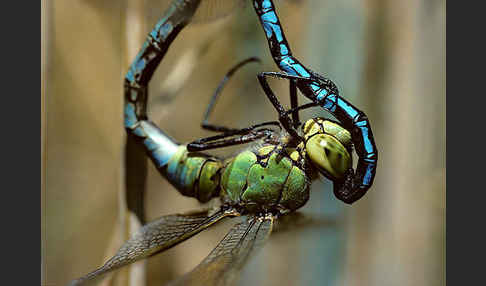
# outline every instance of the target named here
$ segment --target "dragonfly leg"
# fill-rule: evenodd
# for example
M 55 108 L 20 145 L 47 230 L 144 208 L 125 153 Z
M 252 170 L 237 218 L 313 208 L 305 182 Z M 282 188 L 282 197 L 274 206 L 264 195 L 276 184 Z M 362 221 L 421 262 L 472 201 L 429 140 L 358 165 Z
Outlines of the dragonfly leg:
M 297 76 L 279 72 L 264 72 L 264 75 L 277 78 L 288 79 L 290 84 L 289 85 L 290 92 L 291 109 L 287 110 L 285 114 L 291 114 L 295 129 L 300 125 L 299 115 L 299 111 L 311 107 L 318 106 L 318 103 L 311 103 L 300 106 L 298 106 L 297 89 L 297 83 L 300 82 L 309 83 L 313 81 L 313 80 L 307 77 Z
M 217 136 L 218 137 L 222 136 L 220 135 L 200 139 L 192 142 L 187 145 L 187 150 L 191 152 L 196 151 L 202 151 L 219 148 L 248 143 L 266 137 L 270 137 L 273 132 L 267 129 L 266 130 L 262 130 L 258 132 L 246 134 L 242 135 L 239 137 L 228 139 L 223 139 L 217 140 Z M 223 134 L 222 138 L 223 137 L 229 137 L 234 136 L 234 134 L 228 135 Z M 205 142 L 209 140 L 211 142 Z
M 259 139 L 266 138 L 270 138 L 276 131 L 268 128 L 264 128 L 256 129 L 263 126 L 274 125 L 278 126 L 280 129 L 280 123 L 276 121 L 271 121 L 258 124 L 245 128 L 237 130 L 231 130 L 215 136 L 207 137 L 196 140 L 192 142 L 187 145 L 187 150 L 191 152 L 198 151 L 202 151 L 206 150 L 219 148 L 236 145 L 249 143 Z M 233 137 L 239 135 L 239 137 Z
M 294 138 L 299 141 L 302 139 L 295 128 L 296 124 L 289 116 L 285 109 L 273 92 L 270 87 L 265 77 L 272 73 L 263 72 L 256 75 L 264 92 L 273 105 L 277 111 L 279 115 L 279 120 L 282 125 L 287 132 Z
M 289 90 L 291 106 L 291 110 L 295 109 L 299 106 L 298 105 L 297 88 L 295 80 L 290 80 L 289 83 Z M 293 128 L 298 128 L 300 122 L 298 110 L 296 110 L 291 112 L 292 118 L 292 120 L 294 124 Z
M 294 107 L 290 109 L 285 112 L 287 114 L 294 114 L 294 112 L 296 112 L 309 108 L 313 107 L 320 106 L 320 104 L 315 102 L 311 102 L 306 104 L 305 104 L 295 107 Z
M 295 75 L 279 72 L 263 72 L 261 74 L 266 75 L 264 76 L 271 77 L 285 79 L 293 80 L 296 82 L 302 82 L 309 83 L 315 81 L 312 78 Z
M 231 78 L 236 71 L 245 65 L 252 62 L 262 62 L 259 58 L 255 57 L 251 57 L 240 62 L 230 69 L 219 84 L 214 93 L 206 110 L 201 126 L 202 128 L 210 131 L 221 132 L 235 131 L 239 129 L 235 128 L 231 128 L 223 126 L 213 124 L 209 123 L 209 117 L 214 108 L 214 106 L 228 80 Z
M 339 97 L 338 95 L 337 88 L 333 83 L 327 79 L 315 73 L 311 72 L 312 77 L 307 77 L 295 75 L 291 75 L 286 73 L 278 72 L 263 72 L 264 76 L 291 80 L 290 81 L 294 81 L 297 87 L 302 86 L 313 86 L 313 92 L 320 95 L 322 91 L 328 94 L 327 89 L 332 90 L 335 95 L 334 100 L 336 103 Z M 322 96 L 324 97 L 313 99 L 314 102 L 319 102 L 325 100 L 326 96 Z M 292 106 L 293 109 L 296 106 Z

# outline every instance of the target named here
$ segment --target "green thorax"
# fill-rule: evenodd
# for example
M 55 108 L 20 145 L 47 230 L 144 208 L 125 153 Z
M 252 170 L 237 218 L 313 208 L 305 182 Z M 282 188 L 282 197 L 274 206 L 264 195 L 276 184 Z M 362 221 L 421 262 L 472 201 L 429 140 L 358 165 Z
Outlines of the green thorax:
M 309 178 L 303 170 L 303 157 L 301 151 L 294 149 L 287 149 L 286 152 L 276 152 L 283 147 L 272 145 L 267 145 L 254 150 L 248 150 L 240 153 L 229 161 L 222 171 L 221 180 L 222 195 L 225 201 L 231 204 L 240 206 L 251 212 L 267 211 L 271 210 L 283 212 L 288 212 L 299 208 L 305 204 L 309 197 Z

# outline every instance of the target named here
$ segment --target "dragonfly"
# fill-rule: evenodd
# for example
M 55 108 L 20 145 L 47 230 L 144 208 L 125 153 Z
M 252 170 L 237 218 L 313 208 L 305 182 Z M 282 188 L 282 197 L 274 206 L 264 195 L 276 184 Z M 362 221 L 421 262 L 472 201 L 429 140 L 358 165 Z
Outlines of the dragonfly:
M 174 40 L 183 28 L 189 23 L 199 7 L 201 0 L 173 0 L 162 19 L 156 24 L 127 72 L 124 83 L 124 124 L 128 135 L 133 137 L 143 148 L 162 176 L 170 182 L 182 195 L 192 197 L 203 203 L 215 199 L 220 201 L 219 207 L 188 213 L 163 216 L 143 226 L 135 235 L 122 245 L 118 252 L 101 267 L 74 281 L 69 285 L 80 285 L 96 281 L 109 272 L 134 262 L 160 253 L 188 239 L 219 222 L 233 217 L 244 217 L 243 221 L 233 226 L 221 242 L 195 269 L 176 280 L 170 285 L 226 285 L 233 281 L 248 259 L 267 239 L 278 221 L 292 215 L 308 201 L 310 185 L 320 174 L 332 181 L 335 196 L 349 205 L 360 199 L 372 185 L 375 176 L 378 156 L 369 121 L 365 114 L 339 95 L 338 89 L 333 82 L 304 66 L 292 54 L 279 20 L 273 0 L 252 0 L 254 9 L 266 36 L 271 54 L 280 72 L 262 72 L 256 75 L 264 93 L 278 113 L 278 120 L 255 124 L 245 128 L 233 128 L 209 123 L 210 114 L 227 80 L 242 66 L 259 60 L 252 57 L 238 64 L 229 71 L 214 93 L 207 108 L 201 126 L 205 129 L 220 134 L 195 140 L 187 144 L 179 143 L 150 121 L 147 115 L 148 83 Z M 267 78 L 280 78 L 288 80 L 291 108 L 286 110 L 268 84 Z M 209 155 L 203 151 L 253 142 L 252 147 L 244 149 L 234 156 L 224 159 Z M 311 107 L 320 107 L 330 112 L 338 121 L 317 117 L 300 123 L 299 112 Z M 298 106 L 297 89 L 312 102 Z M 354 149 L 358 156 L 357 171 L 353 170 L 352 153 Z

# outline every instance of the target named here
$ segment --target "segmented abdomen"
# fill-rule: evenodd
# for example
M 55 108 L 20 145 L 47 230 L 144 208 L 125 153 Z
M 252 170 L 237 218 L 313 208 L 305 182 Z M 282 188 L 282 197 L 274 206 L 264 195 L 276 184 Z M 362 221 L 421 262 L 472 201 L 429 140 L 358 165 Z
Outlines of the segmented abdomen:
M 200 153 L 188 152 L 185 146 L 180 146 L 176 153 L 170 159 L 162 171 L 170 183 L 183 195 L 193 197 L 197 199 L 201 202 L 206 202 L 219 195 L 220 187 L 220 170 L 223 166 L 221 161 L 208 155 Z

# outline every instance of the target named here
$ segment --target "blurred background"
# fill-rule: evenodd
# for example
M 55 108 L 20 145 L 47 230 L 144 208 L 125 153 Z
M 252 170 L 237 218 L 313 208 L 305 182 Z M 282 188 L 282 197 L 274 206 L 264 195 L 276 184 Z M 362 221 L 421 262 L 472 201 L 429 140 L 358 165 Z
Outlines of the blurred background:
M 324 179 L 313 183 L 310 200 L 300 211 L 328 222 L 318 227 L 283 231 L 274 234 L 243 271 L 240 284 L 269 285 L 445 285 L 445 273 L 446 69 L 446 0 L 413 0 L 407 1 L 377 0 L 275 0 L 282 25 L 294 55 L 307 66 L 335 82 L 343 95 L 369 116 L 380 157 L 375 183 L 366 196 L 351 206 L 344 204 L 333 197 L 331 183 Z M 145 220 L 150 221 L 162 215 L 192 210 L 201 207 L 194 199 L 183 197 L 161 177 L 149 161 L 136 155 L 126 156 L 126 138 L 123 126 L 123 77 L 146 36 L 168 5 L 168 0 L 77 0 L 73 1 L 43 0 L 42 5 L 41 41 L 42 151 L 42 285 L 63 285 L 103 264 L 140 224 L 137 215 L 143 202 Z M 238 72 L 227 85 L 210 121 L 236 127 L 276 119 L 276 113 L 258 85 L 256 75 L 259 71 L 278 71 L 271 59 L 263 32 L 251 5 L 230 7 L 213 17 L 200 16 L 178 36 L 151 81 L 149 113 L 152 120 L 178 141 L 187 142 L 210 134 L 199 127 L 207 104 L 214 90 L 227 71 L 236 63 L 251 56 L 259 56 L 263 64 L 250 64 Z M 233 224 L 226 222 L 200 234 L 166 252 L 118 272 L 101 285 L 161 285 L 191 270 L 213 249 Z M 287 81 L 275 80 L 270 83 L 283 103 L 289 104 Z M 128 189 L 144 190 L 143 201 L 132 202 Z M 330 115 L 313 108 L 303 113 L 302 118 Z M 239 148 L 227 148 L 213 153 L 224 157 L 233 154 Z

